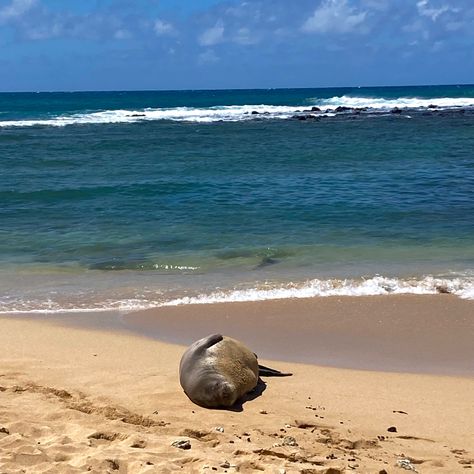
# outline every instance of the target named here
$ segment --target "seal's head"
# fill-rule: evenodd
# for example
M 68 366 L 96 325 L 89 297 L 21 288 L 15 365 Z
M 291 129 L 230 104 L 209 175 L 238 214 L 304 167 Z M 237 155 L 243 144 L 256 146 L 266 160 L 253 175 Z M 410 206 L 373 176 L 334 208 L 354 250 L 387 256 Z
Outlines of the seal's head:
M 201 390 L 199 400 L 195 400 L 202 406 L 207 407 L 230 407 L 235 404 L 238 398 L 234 387 L 229 382 L 221 380 L 222 381 L 212 381 L 204 386 Z

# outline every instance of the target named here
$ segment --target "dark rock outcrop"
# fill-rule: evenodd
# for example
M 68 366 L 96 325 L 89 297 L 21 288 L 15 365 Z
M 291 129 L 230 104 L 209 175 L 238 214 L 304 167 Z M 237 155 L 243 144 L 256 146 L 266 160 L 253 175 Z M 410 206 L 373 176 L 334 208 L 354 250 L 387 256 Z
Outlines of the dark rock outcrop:
M 350 107 L 342 106 L 338 106 L 335 110 L 336 113 L 347 112 L 352 110 L 352 108 Z
M 294 115 L 290 118 L 295 119 L 301 121 L 311 120 L 315 121 L 319 121 L 320 119 L 321 118 L 311 114 L 302 114 L 300 115 Z

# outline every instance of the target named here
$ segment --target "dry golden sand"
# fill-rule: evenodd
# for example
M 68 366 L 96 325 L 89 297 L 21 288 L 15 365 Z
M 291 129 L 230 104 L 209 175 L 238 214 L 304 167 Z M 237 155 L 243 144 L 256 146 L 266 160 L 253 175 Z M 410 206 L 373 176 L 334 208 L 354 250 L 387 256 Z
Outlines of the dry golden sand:
M 184 348 L 125 333 L 69 327 L 48 321 L 5 318 L 0 321 L 0 473 L 119 473 L 216 472 L 357 473 L 408 472 L 400 464 L 421 473 L 442 472 L 467 472 L 474 467 L 474 378 L 467 377 L 360 371 L 264 360 L 264 364 L 295 373 L 291 378 L 265 378 L 267 386 L 261 395 L 244 403 L 242 412 L 208 410 L 192 405 L 179 386 L 177 368 Z M 188 440 L 192 447 L 186 451 L 171 445 L 175 440 Z

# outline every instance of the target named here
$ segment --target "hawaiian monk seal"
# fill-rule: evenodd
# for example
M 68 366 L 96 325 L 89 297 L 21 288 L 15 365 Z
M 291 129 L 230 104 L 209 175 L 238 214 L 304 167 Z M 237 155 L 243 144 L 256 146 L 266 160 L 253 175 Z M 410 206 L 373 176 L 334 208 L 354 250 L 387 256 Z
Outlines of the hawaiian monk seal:
M 187 396 L 195 403 L 201 406 L 210 408 L 225 407 L 231 407 L 238 400 L 256 387 L 259 380 L 259 374 L 279 376 L 291 375 L 258 365 L 257 356 L 240 342 L 234 339 L 218 334 L 214 334 L 199 340 L 192 344 L 185 352 L 182 357 L 179 370 L 180 376 L 180 382 Z

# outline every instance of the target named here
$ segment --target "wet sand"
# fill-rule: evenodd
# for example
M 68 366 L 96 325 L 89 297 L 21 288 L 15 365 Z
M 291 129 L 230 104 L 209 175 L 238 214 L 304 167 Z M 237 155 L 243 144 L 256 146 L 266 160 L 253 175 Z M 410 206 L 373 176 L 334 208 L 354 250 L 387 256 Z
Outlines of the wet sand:
M 110 315 L 94 326 L 100 315 L 23 318 L 16 316 L 0 319 L 0 473 L 125 473 L 224 472 L 316 473 L 335 474 L 350 472 L 371 473 L 418 472 L 463 472 L 474 467 L 474 377 L 468 375 L 473 349 L 467 344 L 473 331 L 473 303 L 442 295 L 434 297 L 413 297 L 298 300 L 205 307 L 166 308 L 128 315 L 119 320 Z M 184 347 L 130 332 L 130 328 L 169 340 L 181 329 L 181 338 L 192 340 L 219 329 L 244 341 L 254 351 L 264 355 L 278 348 L 278 360 L 260 359 L 264 364 L 295 373 L 289 378 L 265 378 L 262 394 L 244 403 L 242 411 L 207 410 L 191 403 L 180 388 L 177 373 Z M 441 371 L 452 375 L 419 374 L 345 369 L 292 362 L 290 354 L 326 354 L 329 364 L 337 364 L 334 355 L 345 347 L 354 347 L 339 358 L 345 363 L 353 356 L 359 365 L 390 348 L 390 356 L 377 362 L 382 367 L 398 356 L 415 366 L 436 371 L 437 364 L 445 361 Z M 192 447 L 186 451 L 171 445 L 176 440 L 188 441 Z M 318 344 L 310 345 L 318 332 Z M 427 350 L 421 363 L 414 359 L 422 356 Z M 466 376 L 454 375 L 457 369 Z M 345 335 L 344 344 L 336 342 Z
M 125 327 L 142 334 L 169 342 L 188 344 L 198 338 L 217 332 L 245 340 L 262 357 L 288 361 L 338 367 L 387 371 L 418 372 L 445 374 L 474 375 L 474 301 L 460 299 L 451 295 L 395 295 L 390 296 L 314 298 L 165 307 L 129 314 L 122 319 Z

